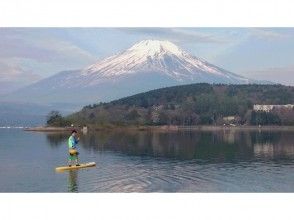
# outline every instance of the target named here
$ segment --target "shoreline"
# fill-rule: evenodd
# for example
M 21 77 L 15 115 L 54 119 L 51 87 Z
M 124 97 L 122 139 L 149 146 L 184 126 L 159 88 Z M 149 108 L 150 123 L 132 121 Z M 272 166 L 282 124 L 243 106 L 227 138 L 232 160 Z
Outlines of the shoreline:
M 23 129 L 24 131 L 28 131 L 43 132 L 52 132 L 65 131 L 69 131 L 73 129 L 77 129 L 78 128 L 68 127 L 49 127 L 43 126 L 39 126 L 37 127 L 28 127 Z
M 238 126 L 230 126 L 212 125 L 208 125 L 186 126 L 170 126 L 166 125 L 158 126 L 95 126 L 91 125 L 88 127 L 89 131 L 117 130 L 119 131 L 123 130 L 152 131 L 212 131 L 229 130 L 233 130 L 262 131 L 294 131 L 294 126 L 275 126 L 271 125 L 265 126 L 254 126 L 250 125 Z M 24 128 L 23 131 L 46 132 L 61 132 L 70 131 L 73 129 L 82 130 L 82 127 L 49 127 L 43 126 L 41 127 L 34 127 Z

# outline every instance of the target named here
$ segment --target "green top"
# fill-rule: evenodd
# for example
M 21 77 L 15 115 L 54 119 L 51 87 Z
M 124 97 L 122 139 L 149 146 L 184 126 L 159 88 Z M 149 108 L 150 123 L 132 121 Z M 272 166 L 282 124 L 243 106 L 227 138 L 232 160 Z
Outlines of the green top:
M 68 147 L 74 149 L 75 149 L 78 143 L 78 139 L 77 141 L 76 138 L 71 135 L 68 140 Z

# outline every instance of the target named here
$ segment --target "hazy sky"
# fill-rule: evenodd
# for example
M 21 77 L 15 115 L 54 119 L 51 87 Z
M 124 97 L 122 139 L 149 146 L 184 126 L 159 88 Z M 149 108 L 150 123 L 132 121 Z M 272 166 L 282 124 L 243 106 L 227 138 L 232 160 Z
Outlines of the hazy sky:
M 98 60 L 128 48 L 137 42 L 146 39 L 154 39 L 169 40 L 194 55 L 204 59 L 211 63 L 224 68 L 235 73 L 256 79 L 264 79 L 290 85 L 294 85 L 294 28 L 274 28 L 268 29 L 258 28 L 0 28 L 0 85 L 14 83 L 19 86 L 28 84 L 49 76 L 63 70 L 76 69 L 84 68 Z

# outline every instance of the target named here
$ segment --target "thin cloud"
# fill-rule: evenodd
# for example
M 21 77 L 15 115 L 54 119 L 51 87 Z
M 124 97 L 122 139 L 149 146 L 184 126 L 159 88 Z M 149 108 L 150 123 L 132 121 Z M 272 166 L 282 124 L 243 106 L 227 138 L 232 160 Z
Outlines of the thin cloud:
M 289 36 L 286 34 L 280 33 L 280 32 L 269 29 L 255 28 L 253 29 L 251 29 L 251 36 L 264 40 L 278 40 L 287 38 Z
M 294 86 L 294 66 L 288 66 L 284 67 L 274 67 L 262 69 L 255 70 L 249 71 L 245 74 L 248 76 L 253 77 L 256 79 L 267 79 L 267 80 L 279 83 L 286 85 L 289 85 Z
M 16 29 L 4 28 L 0 30 L 0 58 L 28 58 L 36 60 L 40 62 L 49 62 L 62 60 L 67 59 L 65 60 L 87 61 L 92 61 L 96 59 L 92 54 L 85 50 L 77 46 L 66 40 L 60 39 L 54 36 L 54 32 L 53 28 L 51 36 L 48 32 L 41 32 L 45 29 Z
M 80 68 L 90 64 L 97 59 L 90 53 L 67 40 L 62 38 L 56 34 L 56 29 L 30 28 L 0 28 L 0 81 L 16 81 L 20 83 L 33 82 L 39 79 L 41 74 L 43 78 L 47 74 L 55 73 L 62 70 Z
M 41 78 L 40 75 L 34 73 L 29 70 L 25 69 L 19 65 L 17 64 L 8 64 L 7 62 L 1 61 L 0 62 L 0 82 L 9 82 L 18 81 L 22 83 L 20 84 L 25 84 L 35 82 L 39 80 Z
M 120 31 L 130 34 L 142 35 L 146 36 L 155 37 L 161 39 L 167 39 L 175 42 L 196 43 L 227 43 L 227 40 L 222 38 L 213 36 L 213 35 L 201 33 L 197 31 L 193 30 L 189 30 L 182 28 L 119 28 Z

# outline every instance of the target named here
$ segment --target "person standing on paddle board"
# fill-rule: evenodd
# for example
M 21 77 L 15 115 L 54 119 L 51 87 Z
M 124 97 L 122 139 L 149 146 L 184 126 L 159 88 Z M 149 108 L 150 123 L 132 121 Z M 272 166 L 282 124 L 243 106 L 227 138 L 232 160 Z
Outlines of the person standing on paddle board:
M 79 153 L 76 148 L 77 148 L 77 145 L 79 141 L 79 138 L 77 136 L 77 131 L 75 130 L 73 130 L 71 134 L 71 135 L 68 140 L 69 156 L 68 165 L 71 166 L 73 161 L 75 161 L 75 165 L 77 166 L 81 166 L 79 164 L 78 157 Z

